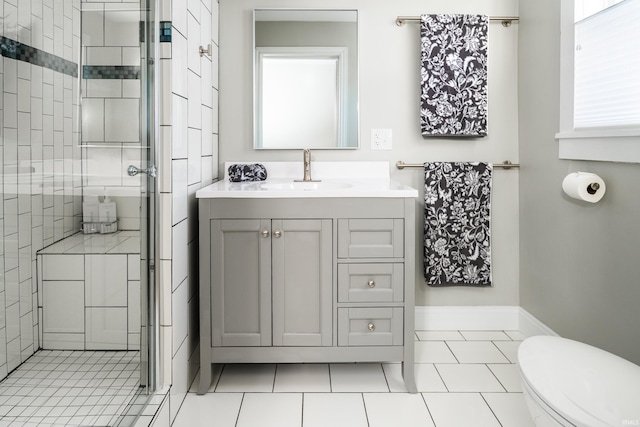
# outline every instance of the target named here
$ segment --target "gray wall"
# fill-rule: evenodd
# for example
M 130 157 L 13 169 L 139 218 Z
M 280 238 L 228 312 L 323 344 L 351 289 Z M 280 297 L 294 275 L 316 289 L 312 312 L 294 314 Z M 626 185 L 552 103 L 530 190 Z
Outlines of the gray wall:
M 640 260 L 638 248 L 640 208 L 640 166 L 633 164 L 558 160 L 558 143 L 554 138 L 559 122 L 560 2 L 556 0 L 520 1 L 520 31 L 519 120 L 520 159 L 523 166 L 520 173 L 520 286 L 521 306 L 562 336 L 582 341 L 605 349 L 640 364 Z M 568 198 L 562 191 L 561 184 L 565 174 L 577 171 L 597 172 L 607 183 L 607 191 L 602 201 L 593 205 Z
M 392 178 L 421 190 L 416 206 L 416 228 L 422 229 L 423 172 L 419 169 L 397 170 L 394 164 L 400 160 L 413 163 L 429 161 L 518 161 L 518 96 L 517 92 L 518 24 L 505 29 L 499 23 L 490 25 L 489 49 L 489 134 L 487 138 L 469 139 L 423 138 L 420 133 L 419 113 L 420 49 L 419 26 L 414 22 L 400 28 L 394 23 L 398 15 L 419 15 L 423 13 L 482 13 L 493 16 L 509 16 L 519 14 L 517 0 L 435 0 L 427 4 L 422 0 L 373 1 L 365 0 L 220 0 L 220 129 L 219 162 L 221 167 L 225 161 L 301 161 L 302 153 L 297 150 L 253 150 L 253 92 L 252 16 L 254 8 L 322 8 L 353 9 L 358 11 L 360 150 L 317 150 L 312 153 L 313 161 L 388 161 Z M 493 201 L 493 240 L 494 286 L 489 288 L 454 287 L 450 288 L 430 288 L 425 285 L 421 270 L 421 238 L 416 239 L 416 305 L 455 306 L 462 305 L 519 306 L 518 263 L 518 170 L 497 170 L 494 174 Z M 371 129 L 388 128 L 393 129 L 393 151 L 372 151 L 370 147 Z

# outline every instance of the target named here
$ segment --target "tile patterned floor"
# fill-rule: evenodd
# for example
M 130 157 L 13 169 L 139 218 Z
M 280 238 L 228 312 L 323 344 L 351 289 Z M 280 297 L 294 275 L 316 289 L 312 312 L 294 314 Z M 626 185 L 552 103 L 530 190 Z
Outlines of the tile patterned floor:
M 58 351 L 40 350 L 0 383 L 0 426 L 27 425 L 63 425 L 126 426 L 135 420 L 135 416 L 142 406 L 139 401 L 141 388 L 139 386 L 139 351 Z
M 218 427 L 327 427 L 458 427 L 465 426 L 484 427 L 534 427 L 526 408 L 515 363 L 517 348 L 524 336 L 517 331 L 416 331 L 416 378 L 419 394 L 407 394 L 401 375 L 400 364 L 393 363 L 333 364 L 290 364 L 225 365 L 215 377 L 209 393 L 203 396 L 196 395 L 197 380 L 178 412 L 173 427 L 193 427 L 211 425 Z

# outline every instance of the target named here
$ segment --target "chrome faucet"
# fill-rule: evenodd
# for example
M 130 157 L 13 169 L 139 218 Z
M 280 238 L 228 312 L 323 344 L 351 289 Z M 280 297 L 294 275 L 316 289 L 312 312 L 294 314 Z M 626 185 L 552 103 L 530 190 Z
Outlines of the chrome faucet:
M 297 182 L 317 182 L 321 180 L 313 180 L 311 177 L 311 150 L 307 148 L 303 150 L 303 166 L 304 172 L 302 180 L 294 180 Z

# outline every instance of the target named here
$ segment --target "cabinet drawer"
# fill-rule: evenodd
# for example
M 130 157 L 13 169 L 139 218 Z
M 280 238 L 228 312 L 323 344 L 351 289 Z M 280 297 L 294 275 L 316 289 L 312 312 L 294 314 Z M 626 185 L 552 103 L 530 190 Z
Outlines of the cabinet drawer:
M 403 345 L 403 308 L 399 307 L 377 308 L 338 308 L 338 346 L 380 346 Z
M 403 219 L 340 219 L 338 222 L 338 258 L 402 258 L 404 255 L 404 244 Z
M 400 263 L 376 264 L 361 264 L 338 264 L 338 302 L 402 302 L 404 299 L 404 265 Z

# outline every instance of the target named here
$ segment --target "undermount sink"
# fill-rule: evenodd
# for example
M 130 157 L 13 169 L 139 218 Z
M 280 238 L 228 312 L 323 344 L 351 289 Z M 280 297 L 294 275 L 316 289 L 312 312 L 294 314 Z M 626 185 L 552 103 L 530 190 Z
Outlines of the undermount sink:
M 308 191 L 317 190 L 333 190 L 349 188 L 351 185 L 347 183 L 339 182 L 328 182 L 318 181 L 314 182 L 296 181 L 284 182 L 264 183 L 260 185 L 260 188 L 266 190 L 304 190 Z

